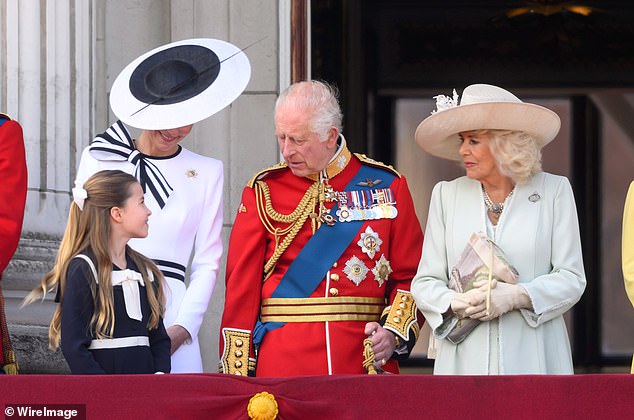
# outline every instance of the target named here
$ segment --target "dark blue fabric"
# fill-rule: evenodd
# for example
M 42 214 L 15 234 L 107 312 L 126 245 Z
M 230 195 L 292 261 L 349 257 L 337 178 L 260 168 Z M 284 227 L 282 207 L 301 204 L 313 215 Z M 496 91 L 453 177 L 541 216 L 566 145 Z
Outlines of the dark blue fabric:
M 60 346 L 63 354 L 73 374 L 152 374 L 158 371 L 170 373 L 170 341 L 162 321 L 156 329 L 148 330 L 147 325 L 151 312 L 144 285 L 139 287 L 142 316 L 142 321 L 129 318 L 126 312 L 122 286 L 113 286 L 114 309 L 115 321 L 113 338 L 137 336 L 149 336 L 150 346 L 140 346 L 121 348 L 90 350 L 88 346 L 94 337 L 90 330 L 90 322 L 95 308 L 92 290 L 95 285 L 94 276 L 87 262 L 80 258 L 73 258 L 69 264 L 64 295 L 62 300 L 61 337 Z M 126 255 L 128 268 L 138 271 L 131 259 Z M 95 261 L 90 252 L 85 252 Z

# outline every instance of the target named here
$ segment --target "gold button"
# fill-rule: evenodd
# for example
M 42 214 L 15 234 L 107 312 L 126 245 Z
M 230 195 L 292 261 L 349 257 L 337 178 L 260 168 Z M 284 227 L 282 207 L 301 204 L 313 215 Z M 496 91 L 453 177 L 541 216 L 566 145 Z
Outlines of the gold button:
M 398 324 L 399 323 L 401 322 L 401 318 L 397 316 L 393 318 L 393 321 Z
M 408 296 L 406 295 L 404 295 L 401 297 L 402 301 L 407 302 L 408 300 Z
M 334 268 L 336 268 L 338 265 L 337 261 L 336 263 L 335 261 L 332 266 Z
M 400 304 L 399 302 L 399 307 L 403 309 L 404 309 L 408 306 L 403 302 L 401 302 Z
M 238 360 L 239 361 L 235 361 L 234 366 L 237 368 L 241 368 L 242 366 L 242 362 Z
M 237 339 L 235 342 L 235 344 L 238 348 L 239 347 L 243 346 L 243 341 L 241 339 Z
M 238 376 L 241 376 L 242 375 L 241 371 L 235 371 L 234 374 Z
M 340 276 L 338 274 L 334 273 L 335 274 L 331 274 L 330 278 L 334 281 L 339 281 Z
M 403 311 L 401 309 L 397 309 L 396 314 L 400 316 L 404 315 L 403 314 Z
M 329 291 L 332 296 L 337 296 L 338 294 L 338 289 L 336 288 L 330 288 L 330 290 Z
M 243 352 L 240 350 L 236 350 L 234 354 L 235 354 L 236 357 L 241 357 L 243 356 Z

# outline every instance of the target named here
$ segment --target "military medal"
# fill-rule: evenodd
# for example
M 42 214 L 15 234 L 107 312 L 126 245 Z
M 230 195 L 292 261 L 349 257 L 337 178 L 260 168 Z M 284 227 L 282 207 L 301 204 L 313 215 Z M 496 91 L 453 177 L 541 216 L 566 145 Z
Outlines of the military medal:
M 319 193 L 320 196 L 319 199 L 320 206 L 319 221 L 329 226 L 333 226 L 336 222 L 336 220 L 334 216 L 330 214 L 331 210 L 325 207 L 324 202 L 332 202 L 337 201 L 337 194 L 334 190 L 331 185 L 326 182 L 322 182 L 320 185 L 321 189 Z
M 339 208 L 336 213 L 339 221 L 342 222 L 385 219 L 387 218 L 394 219 L 397 214 L 396 203 L 390 188 L 376 189 L 356 190 L 332 193 L 339 204 Z M 381 182 L 381 180 L 366 180 L 364 184 L 375 185 Z
M 350 209 L 347 206 L 343 205 L 336 211 L 336 215 L 337 215 L 340 222 L 343 222 L 350 221 L 352 216 Z
M 354 284 L 358 286 L 365 278 L 369 270 L 365 265 L 362 260 L 355 256 L 354 256 L 345 263 L 344 272 L 347 276 Z
M 372 270 L 372 272 L 375 276 L 375 280 L 379 283 L 379 287 L 383 285 L 384 282 L 388 280 L 389 275 L 394 271 L 391 268 L 389 261 L 386 259 L 383 253 L 378 261 L 377 260 L 375 266 Z
M 320 221 L 330 226 L 334 225 L 336 221 L 334 217 L 328 212 L 323 213 L 320 217 Z
M 377 233 L 369 226 L 367 226 L 364 233 L 361 233 L 361 239 L 356 243 L 361 247 L 362 251 L 368 255 L 372 260 L 376 253 L 380 250 L 380 246 L 382 242 Z

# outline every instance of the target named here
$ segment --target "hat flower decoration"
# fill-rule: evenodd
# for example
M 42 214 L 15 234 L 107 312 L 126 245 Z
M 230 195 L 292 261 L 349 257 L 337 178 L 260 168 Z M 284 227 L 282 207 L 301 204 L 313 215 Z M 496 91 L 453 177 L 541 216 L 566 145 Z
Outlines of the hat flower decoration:
M 442 158 L 461 162 L 459 133 L 477 130 L 500 130 L 521 131 L 530 135 L 535 139 L 541 148 L 554 139 L 560 130 L 561 124 L 559 116 L 552 110 L 536 104 L 524 102 L 510 92 L 500 87 L 487 84 L 473 84 L 465 88 L 460 99 L 455 90 L 452 97 L 440 95 L 435 96 L 437 109 L 421 122 L 416 129 L 415 138 L 418 145 L 429 154 Z
M 453 89 L 453 97 L 449 97 L 444 95 L 438 95 L 433 97 L 436 101 L 436 109 L 431 112 L 432 114 L 451 108 L 458 106 L 458 99 L 459 97 L 455 89 Z

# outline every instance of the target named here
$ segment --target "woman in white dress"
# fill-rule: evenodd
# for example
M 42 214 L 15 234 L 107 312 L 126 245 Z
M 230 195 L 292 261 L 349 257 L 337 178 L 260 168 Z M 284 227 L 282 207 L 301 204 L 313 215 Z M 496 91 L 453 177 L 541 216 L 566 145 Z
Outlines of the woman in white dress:
M 215 113 L 228 105 L 240 95 L 250 78 L 250 66 L 246 55 L 236 47 L 223 41 L 211 39 L 190 39 L 161 46 L 138 57 L 121 72 L 113 84 L 110 97 L 111 108 L 119 120 L 96 138 L 82 153 L 75 184 L 80 185 L 92 174 L 103 169 L 119 169 L 135 175 L 143 187 L 146 203 L 152 212 L 148 237 L 129 241 L 131 247 L 154 260 L 165 277 L 167 303 L 164 323 L 171 340 L 172 373 L 203 372 L 203 366 L 197 337 L 217 278 L 222 251 L 221 231 L 223 222 L 223 166 L 221 161 L 192 152 L 178 144 L 191 132 L 193 124 Z M 134 140 L 124 124 L 143 130 Z
M 509 92 L 496 86 L 479 84 L 466 87 L 459 105 L 457 98 L 438 97 L 438 110 L 420 124 L 416 132 L 417 143 L 427 152 L 435 156 L 462 162 L 467 176 L 438 183 L 433 189 L 420 265 L 411 287 L 412 294 L 432 329 L 436 349 L 435 374 L 572 374 L 573 368 L 569 341 L 563 316 L 580 298 L 586 286 L 575 201 L 568 178 L 543 172 L 541 168 L 541 148 L 556 136 L 560 127 L 559 116 L 547 108 L 523 102 Z M 449 287 L 450 275 L 472 234 L 482 231 L 504 251 L 507 261 L 519 274 L 516 284 L 485 279 L 475 283 L 474 288 L 462 293 Z M 451 338 L 451 331 L 466 318 L 480 321 L 474 330 L 460 340 Z

